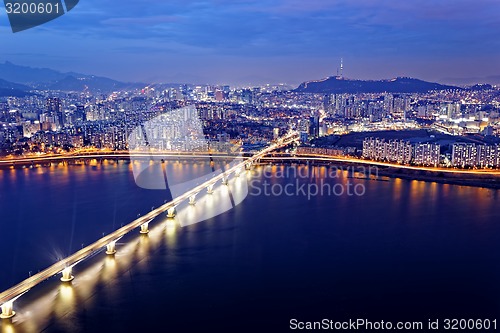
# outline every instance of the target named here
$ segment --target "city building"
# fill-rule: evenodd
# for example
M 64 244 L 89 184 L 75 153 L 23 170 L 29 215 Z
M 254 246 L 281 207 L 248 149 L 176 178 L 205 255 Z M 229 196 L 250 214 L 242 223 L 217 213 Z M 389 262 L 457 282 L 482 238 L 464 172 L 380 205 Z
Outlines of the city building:
M 415 165 L 428 166 L 432 166 L 437 167 L 440 163 L 440 144 L 424 143 L 416 143 L 414 147 L 414 159 L 413 161 Z
M 470 168 L 474 167 L 485 168 L 494 168 L 499 167 L 500 163 L 499 157 L 500 147 L 497 145 L 478 145 L 471 143 L 455 143 L 452 147 L 452 166 L 462 168 Z
M 413 148 L 410 142 L 402 140 L 392 140 L 386 141 L 385 139 L 375 138 L 368 138 L 363 141 L 363 149 L 362 156 L 367 159 L 382 161 L 394 162 L 402 164 L 407 164 L 411 163 L 413 159 L 412 156 Z
M 310 136 L 315 138 L 319 136 L 320 125 L 319 116 L 317 115 L 312 115 L 309 119 L 309 134 Z

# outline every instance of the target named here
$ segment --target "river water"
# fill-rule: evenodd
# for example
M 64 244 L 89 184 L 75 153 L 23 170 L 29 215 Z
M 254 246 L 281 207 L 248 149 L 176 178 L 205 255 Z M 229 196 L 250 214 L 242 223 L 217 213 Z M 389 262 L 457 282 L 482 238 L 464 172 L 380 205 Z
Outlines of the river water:
M 152 331 L 189 332 L 213 331 L 224 332 L 288 332 L 290 320 L 317 321 L 325 318 L 337 321 L 362 318 L 374 321 L 422 321 L 450 318 L 500 319 L 500 199 L 496 190 L 394 179 L 383 181 L 350 178 L 347 172 L 336 172 L 324 166 L 278 166 L 258 167 L 230 183 L 234 196 L 242 185 L 248 186 L 248 195 L 242 203 L 223 213 L 196 224 L 181 227 L 178 221 L 161 217 L 153 222 L 149 236 L 132 233 L 118 243 L 116 256 L 112 258 L 100 253 L 76 267 L 73 285 L 62 285 L 54 277 L 15 301 L 15 318 L 1 323 L 3 332 L 146 332 Z M 118 227 L 170 199 L 169 191 L 144 190 L 135 185 L 130 163 L 105 162 L 100 164 L 0 171 L 0 252 L 2 256 L 0 286 L 3 290 Z M 169 161 L 168 165 L 188 177 L 208 165 Z M 184 209 L 202 210 L 210 199 L 203 197 L 196 206 Z

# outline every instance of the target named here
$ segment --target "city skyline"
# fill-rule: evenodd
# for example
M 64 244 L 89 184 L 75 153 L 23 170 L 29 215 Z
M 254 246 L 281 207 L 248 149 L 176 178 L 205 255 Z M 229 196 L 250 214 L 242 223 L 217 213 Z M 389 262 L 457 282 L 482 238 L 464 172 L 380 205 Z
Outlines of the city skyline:
M 445 2 L 424 1 L 418 4 L 362 1 L 261 1 L 257 4 L 249 1 L 220 1 L 211 2 L 189 1 L 163 3 L 155 1 L 117 5 L 112 2 L 81 1 L 72 12 L 42 26 L 15 34 L 11 32 L 5 12 L 0 10 L 0 29 L 3 35 L 4 48 L 0 61 L 13 61 L 21 65 L 51 68 L 62 71 L 73 71 L 105 76 L 124 81 L 249 84 L 280 83 L 297 84 L 304 81 L 335 75 L 340 65 L 340 58 L 344 59 L 344 76 L 361 79 L 384 79 L 400 76 L 410 76 L 432 81 L 444 82 L 449 78 L 480 78 L 500 74 L 500 65 L 496 62 L 500 49 L 495 33 L 500 21 L 495 15 L 498 11 L 500 4 L 490 0 L 477 3 L 462 0 L 454 2 L 453 9 Z

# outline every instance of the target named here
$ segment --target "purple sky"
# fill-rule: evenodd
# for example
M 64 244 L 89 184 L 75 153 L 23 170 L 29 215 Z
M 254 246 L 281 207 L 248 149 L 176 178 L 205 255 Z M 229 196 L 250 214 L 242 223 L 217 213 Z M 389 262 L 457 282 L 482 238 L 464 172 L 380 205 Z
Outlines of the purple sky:
M 14 34 L 10 30 L 4 9 L 0 10 L 0 30 L 1 38 L 0 61 L 8 60 L 17 64 L 102 75 L 122 80 L 151 82 L 244 83 L 284 82 L 294 84 L 335 74 L 341 57 L 344 57 L 345 77 L 371 79 L 411 76 L 434 81 L 449 77 L 481 77 L 500 74 L 500 0 L 421 0 L 417 1 L 375 0 L 224 0 L 206 1 L 184 0 L 143 0 L 139 1 L 117 0 L 80 0 L 78 6 L 66 15 L 45 25 Z

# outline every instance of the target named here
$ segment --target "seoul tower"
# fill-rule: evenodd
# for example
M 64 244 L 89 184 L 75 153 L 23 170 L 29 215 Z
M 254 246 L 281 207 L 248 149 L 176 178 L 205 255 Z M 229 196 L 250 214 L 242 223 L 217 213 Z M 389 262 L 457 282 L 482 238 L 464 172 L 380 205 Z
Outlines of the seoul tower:
M 342 80 L 343 76 L 343 58 L 341 58 L 340 69 L 340 77 Z

